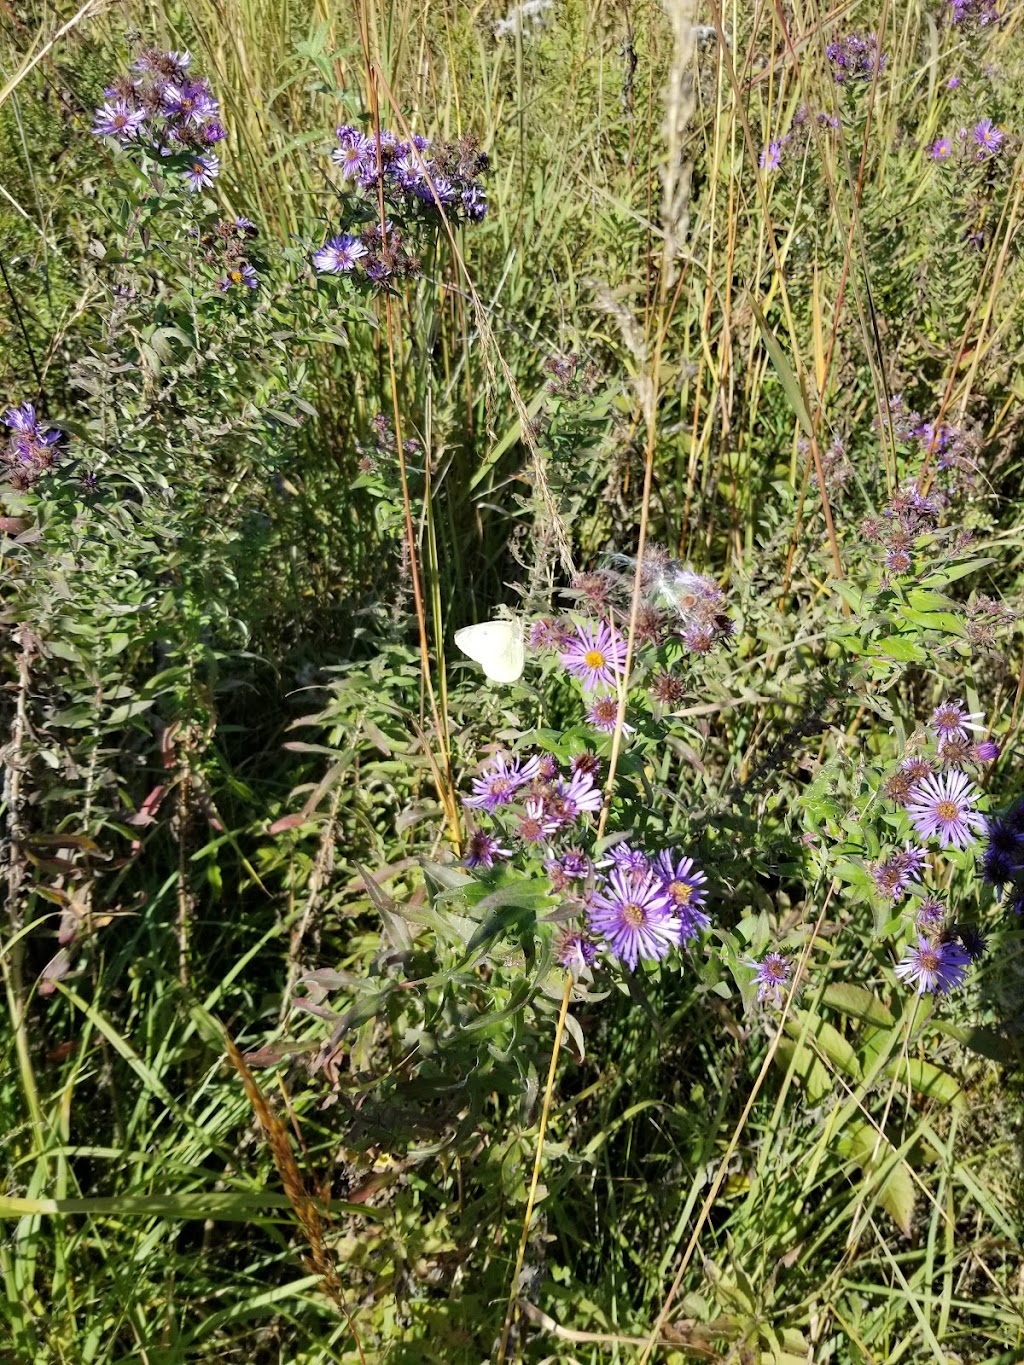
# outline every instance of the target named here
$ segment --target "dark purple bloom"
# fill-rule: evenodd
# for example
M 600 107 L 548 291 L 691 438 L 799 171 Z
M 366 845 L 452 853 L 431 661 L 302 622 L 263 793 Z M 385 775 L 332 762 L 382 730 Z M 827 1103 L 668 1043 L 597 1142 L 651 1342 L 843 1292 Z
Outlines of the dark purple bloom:
M 462 191 L 461 197 L 463 211 L 467 219 L 472 222 L 478 223 L 482 221 L 486 215 L 488 205 L 485 192 L 480 186 L 470 185 Z
M 955 847 L 966 848 L 975 838 L 971 828 L 984 828 L 984 817 L 977 812 L 976 803 L 979 794 L 967 775 L 958 771 L 952 770 L 939 776 L 927 778 L 915 788 L 907 804 L 907 811 L 911 822 L 921 838 L 928 839 L 938 836 L 941 848 L 946 848 L 952 843 Z
M 879 53 L 877 38 L 874 33 L 851 33 L 845 37 L 828 43 L 826 51 L 837 83 L 844 83 L 852 79 L 866 80 L 885 68 L 885 57 Z
M 313 264 L 318 271 L 339 274 L 352 271 L 360 259 L 367 255 L 367 247 L 360 239 L 350 234 L 343 234 L 332 238 L 313 255 Z
M 471 808 L 483 808 L 492 813 L 499 806 L 512 803 L 520 789 L 533 779 L 538 773 L 539 759 L 535 756 L 523 764 L 518 756 L 510 758 L 500 753 L 492 760 L 489 770 L 485 770 L 473 783 L 473 795 L 464 799 L 463 804 Z
M 590 868 L 590 862 L 586 855 L 577 849 L 569 849 L 561 854 L 560 858 L 552 860 L 546 867 L 551 876 L 553 868 L 557 868 L 559 874 L 568 880 L 579 880 L 584 878 L 588 875 Z
M 986 937 L 976 925 L 961 924 L 956 927 L 957 936 L 972 962 L 976 962 L 984 955 L 987 945 Z
M 972 758 L 974 762 L 981 764 L 996 761 L 1000 756 L 1001 748 L 997 741 L 985 740 L 974 744 L 972 748 Z
M 510 850 L 503 848 L 496 838 L 482 830 L 478 829 L 471 834 L 464 861 L 465 866 L 469 868 L 481 867 L 489 871 L 497 858 L 510 856 Z
M 572 640 L 560 654 L 561 662 L 570 674 L 580 680 L 587 691 L 596 691 L 614 688 L 617 678 L 621 677 L 625 666 L 627 649 L 626 642 L 605 623 L 587 623 L 578 625 Z
M 756 967 L 757 998 L 759 1002 L 772 1001 L 777 1008 L 782 1006 L 783 992 L 791 976 L 792 964 L 788 958 L 776 951 L 769 951 L 759 963 L 751 964 Z
M 677 942 L 677 929 L 670 902 L 660 881 L 651 874 L 640 877 L 621 869 L 612 870 L 604 889 L 593 893 L 590 900 L 589 928 L 606 941 L 611 952 L 633 970 L 640 957 L 652 960 L 664 959 Z
M 609 848 L 605 857 L 599 865 L 604 866 L 610 866 L 644 878 L 651 870 L 651 862 L 646 853 L 641 850 L 633 848 L 628 842 L 622 841 Z
M 916 947 L 908 948 L 907 954 L 895 967 L 896 975 L 905 982 L 915 985 L 918 994 L 939 992 L 945 994 L 963 984 L 971 958 L 962 945 L 954 940 L 940 940 L 934 941 L 921 937 Z
M 994 887 L 997 899 L 1001 898 L 1004 886 L 1013 881 L 1022 868 L 1022 859 L 1024 859 L 1024 848 L 1015 853 L 1008 852 L 990 843 L 982 862 L 982 874 L 984 881 Z

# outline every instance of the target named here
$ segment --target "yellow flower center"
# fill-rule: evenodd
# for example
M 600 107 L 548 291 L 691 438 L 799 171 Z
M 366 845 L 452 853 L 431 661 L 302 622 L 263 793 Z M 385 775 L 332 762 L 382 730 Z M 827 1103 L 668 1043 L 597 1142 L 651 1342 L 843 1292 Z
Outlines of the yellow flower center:
M 604 668 L 606 665 L 606 659 L 603 653 L 596 649 L 592 649 L 584 656 L 586 665 L 590 668 L 595 670 Z
M 690 903 L 694 889 L 687 883 L 683 881 L 673 881 L 669 886 L 669 893 L 671 897 L 676 904 L 685 905 Z
M 237 270 L 230 271 L 230 278 L 233 283 L 240 283 L 243 277 L 241 271 Z
M 646 916 L 642 906 L 635 903 L 627 903 L 623 908 L 622 913 L 622 917 L 626 924 L 632 929 L 636 929 L 644 924 Z
M 935 812 L 937 819 L 943 823 L 950 823 L 956 821 L 959 817 L 960 813 L 958 805 L 954 802 L 949 800 L 940 800 L 935 807 Z

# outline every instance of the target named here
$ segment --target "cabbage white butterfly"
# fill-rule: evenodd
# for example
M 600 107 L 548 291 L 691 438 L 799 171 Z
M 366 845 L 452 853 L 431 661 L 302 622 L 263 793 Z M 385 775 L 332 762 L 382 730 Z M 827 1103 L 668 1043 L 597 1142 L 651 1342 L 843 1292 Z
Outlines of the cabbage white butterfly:
M 468 626 L 457 631 L 454 637 L 457 647 L 471 659 L 480 664 L 488 680 L 500 683 L 512 683 L 519 679 L 525 666 L 525 652 L 522 621 L 516 619 L 499 619 Z

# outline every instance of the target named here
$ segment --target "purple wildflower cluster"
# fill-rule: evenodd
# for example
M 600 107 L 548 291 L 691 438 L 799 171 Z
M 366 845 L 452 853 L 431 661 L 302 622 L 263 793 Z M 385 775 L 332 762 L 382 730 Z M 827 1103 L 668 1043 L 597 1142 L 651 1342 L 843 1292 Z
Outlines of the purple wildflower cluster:
M 227 136 L 219 117 L 219 105 L 204 77 L 190 76 L 191 55 L 186 52 L 164 52 L 149 48 L 136 59 L 132 69 L 104 91 L 104 103 L 95 113 L 94 134 L 113 139 L 123 146 L 148 145 L 162 157 L 184 156 L 184 181 L 194 193 L 211 185 L 220 172 L 220 162 L 212 148 Z
M 998 23 L 1000 18 L 999 12 L 992 0 L 949 0 L 950 8 L 950 23 L 966 28 L 985 27 Z
M 827 56 L 836 82 L 840 84 L 869 80 L 877 73 L 884 71 L 886 58 L 880 53 L 876 34 L 855 32 L 831 41 L 827 46 Z
M 331 154 L 344 180 L 355 182 L 361 190 L 375 197 L 382 187 L 385 200 L 394 210 L 408 213 L 418 209 L 437 214 L 439 209 L 451 220 L 483 221 L 487 208 L 486 194 L 480 177 L 488 168 L 488 159 L 473 139 L 433 144 L 430 139 L 415 134 L 407 143 L 388 130 L 367 136 L 349 125 L 337 128 L 338 147 Z
M 573 615 L 540 618 L 532 624 L 529 639 L 532 650 L 555 651 L 568 674 L 580 682 L 586 697 L 588 722 L 598 731 L 611 734 L 616 728 L 621 693 L 630 681 L 624 676 L 627 650 L 626 627 L 633 591 L 633 575 L 602 569 L 578 575 L 569 594 L 607 620 Z M 641 566 L 641 602 L 635 622 L 635 642 L 639 653 L 648 648 L 680 646 L 691 655 L 704 655 L 715 649 L 731 635 L 734 625 L 727 613 L 725 595 L 715 579 L 696 573 L 656 548 L 647 552 Z M 648 683 L 649 696 L 660 707 L 678 706 L 687 691 L 684 680 L 671 671 L 659 670 Z M 629 735 L 635 728 L 624 720 L 622 730 Z M 613 624 L 616 617 L 623 623 L 620 629 Z
M 197 227 L 190 230 L 201 248 L 204 261 L 218 273 L 217 285 L 221 292 L 242 289 L 255 290 L 259 285 L 259 276 L 255 267 L 248 258 L 251 251 L 250 243 L 258 237 L 258 230 L 250 220 L 243 216 L 230 220 L 220 220 L 210 232 L 201 233 Z
M 762 148 L 759 158 L 759 166 L 762 171 L 773 173 L 781 169 L 788 147 L 795 142 L 799 151 L 806 143 L 812 126 L 810 111 L 806 105 L 801 105 L 794 114 L 791 129 L 783 136 L 772 140 Z M 834 115 L 821 111 L 814 115 L 813 122 L 820 127 L 830 129 L 834 131 L 840 128 L 840 120 Z
M 930 497 L 939 508 L 946 509 L 955 497 L 973 487 L 978 472 L 977 459 L 980 438 L 969 426 L 959 427 L 945 421 L 930 420 L 908 407 L 902 394 L 896 393 L 889 399 L 889 413 L 884 420 L 886 426 L 890 425 L 897 440 L 906 444 L 916 444 L 920 453 L 936 471 L 941 486 L 931 489 Z
M 396 465 L 398 446 L 392 420 L 387 414 L 381 412 L 372 417 L 370 425 L 371 431 L 369 443 L 357 442 L 358 468 L 361 475 L 371 475 L 391 471 Z M 402 443 L 403 453 L 407 459 L 418 456 L 423 450 L 418 438 L 403 434 Z
M 338 145 L 331 154 L 344 182 L 359 189 L 367 199 L 357 215 L 379 215 L 379 197 L 382 193 L 387 209 L 406 222 L 425 219 L 436 222 L 442 213 L 451 222 L 462 220 L 478 223 L 486 216 L 486 194 L 480 178 L 488 168 L 488 158 L 471 138 L 436 144 L 417 134 L 407 143 L 386 129 L 368 135 L 347 124 L 337 129 Z M 314 266 L 319 273 L 360 277 L 380 288 L 420 274 L 419 259 L 405 247 L 402 230 L 389 220 L 352 225 L 350 229 L 332 236 L 312 256 Z
M 550 755 L 516 756 L 498 753 L 474 781 L 464 805 L 489 822 L 471 832 L 464 864 L 474 870 L 490 871 L 498 861 L 521 855 L 540 858 L 553 890 L 563 901 L 557 918 L 568 921 L 555 944 L 560 964 L 575 971 L 593 965 L 602 950 L 634 971 L 639 960 L 663 960 L 672 950 L 696 940 L 711 924 L 704 908 L 707 879 L 691 858 L 669 849 L 652 856 L 622 840 L 597 860 L 581 846 L 594 839 L 590 819 L 599 813 L 604 799 L 596 779 L 600 766 L 595 754 L 577 754 L 565 772 Z
M 983 950 L 983 939 L 971 925 L 948 925 L 946 908 L 938 898 L 924 890 L 928 844 L 937 839 L 940 849 L 966 849 L 987 832 L 989 844 L 983 862 L 983 878 L 1001 891 L 1003 885 L 1024 874 L 1024 801 L 1006 820 L 992 820 L 977 809 L 981 794 L 966 768 L 991 763 L 1000 756 L 1000 746 L 993 740 L 975 737 L 985 729 L 979 714 L 969 714 L 961 700 L 951 699 L 934 707 L 925 738 L 917 737 L 913 750 L 885 779 L 882 792 L 903 809 L 921 848 L 910 843 L 874 864 L 872 875 L 878 895 L 897 904 L 912 890 L 923 896 L 913 918 L 918 940 L 895 969 L 900 978 L 916 985 L 919 992 L 946 992 L 963 983 L 969 962 Z
M 32 403 L 27 403 L 7 409 L 2 420 L 11 433 L 1 455 L 11 484 L 18 491 L 26 491 L 44 474 L 53 468 L 56 461 L 56 445 L 63 435 L 58 429 L 42 427 Z
M 760 961 L 748 964 L 756 968 L 755 980 L 757 988 L 757 999 L 759 1003 L 768 1003 L 780 1009 L 783 1002 L 783 995 L 787 988 L 792 974 L 792 964 L 789 958 L 775 950 L 767 952 Z
M 998 155 L 1007 134 L 987 116 L 974 124 L 972 128 L 960 127 L 954 137 L 942 135 L 932 143 L 929 149 L 929 155 L 935 162 L 944 163 L 970 161 L 979 162 L 988 160 Z

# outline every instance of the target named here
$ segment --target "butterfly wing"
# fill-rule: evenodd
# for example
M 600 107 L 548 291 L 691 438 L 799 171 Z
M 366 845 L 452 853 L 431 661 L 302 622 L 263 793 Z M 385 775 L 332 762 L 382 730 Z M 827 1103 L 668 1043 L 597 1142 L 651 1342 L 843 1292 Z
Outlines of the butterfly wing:
M 481 665 L 487 678 L 495 682 L 508 684 L 519 680 L 525 665 L 525 650 L 521 623 L 517 621 L 497 620 L 468 626 L 455 633 L 455 643 L 462 652 Z

